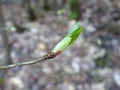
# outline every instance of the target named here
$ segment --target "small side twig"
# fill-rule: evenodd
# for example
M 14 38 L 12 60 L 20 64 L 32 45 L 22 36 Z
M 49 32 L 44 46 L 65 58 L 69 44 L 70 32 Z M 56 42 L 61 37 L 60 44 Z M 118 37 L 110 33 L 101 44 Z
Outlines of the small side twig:
M 44 55 L 44 56 L 37 59 L 26 62 L 18 63 L 9 65 L 1 66 L 0 65 L 0 70 L 4 70 L 16 67 L 21 66 L 29 65 L 33 64 L 46 60 L 47 60 L 52 58 L 48 58 L 48 55 Z

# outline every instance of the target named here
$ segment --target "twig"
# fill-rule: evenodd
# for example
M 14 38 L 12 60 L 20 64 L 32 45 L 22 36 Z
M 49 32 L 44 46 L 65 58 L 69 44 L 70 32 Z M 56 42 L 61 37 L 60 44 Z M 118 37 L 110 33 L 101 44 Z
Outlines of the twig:
M 66 36 L 53 48 L 54 49 L 50 51 L 52 52 L 50 52 L 46 55 L 45 55 L 42 57 L 35 60 L 29 61 L 31 62 L 26 62 L 14 64 L 4 66 L 0 66 L 0 70 L 3 69 L 1 70 L 6 69 L 13 68 L 14 67 L 27 65 L 34 64 L 38 62 L 43 61 L 45 60 L 54 58 L 60 54 L 61 54 L 61 52 L 65 50 L 67 48 L 72 44 L 73 44 L 73 42 L 77 39 L 80 34 L 84 29 L 84 27 L 80 25 L 80 22 L 76 23 L 74 27 L 70 30 Z
M 44 55 L 44 56 L 37 59 L 26 62 L 18 63 L 9 65 L 1 66 L 0 65 L 0 70 L 4 70 L 16 67 L 21 66 L 34 64 L 45 60 L 51 59 L 52 58 L 48 58 L 48 55 Z

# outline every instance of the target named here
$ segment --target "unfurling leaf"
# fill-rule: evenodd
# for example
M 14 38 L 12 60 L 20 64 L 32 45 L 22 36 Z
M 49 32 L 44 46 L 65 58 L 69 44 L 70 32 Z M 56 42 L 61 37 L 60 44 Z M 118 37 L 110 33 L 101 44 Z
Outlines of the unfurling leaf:
M 67 48 L 77 39 L 80 34 L 84 29 L 84 28 L 81 24 L 80 26 L 80 22 L 78 22 L 78 23 L 73 26 L 73 27 L 68 33 L 65 37 L 65 38 L 62 39 L 55 47 L 52 51 L 54 53 L 61 52 Z

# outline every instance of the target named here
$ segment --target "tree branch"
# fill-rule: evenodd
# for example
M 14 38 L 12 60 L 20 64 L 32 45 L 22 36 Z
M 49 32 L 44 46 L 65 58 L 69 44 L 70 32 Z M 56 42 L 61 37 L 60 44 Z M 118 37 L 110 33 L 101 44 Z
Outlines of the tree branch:
M 0 66 L 0 70 L 3 69 L 1 70 L 6 69 L 13 68 L 14 67 L 27 65 L 34 64 L 38 62 L 43 61 L 49 59 L 55 58 L 57 56 L 68 47 L 72 44 L 73 44 L 73 42 L 77 39 L 80 34 L 84 29 L 84 27 L 80 25 L 80 22 L 79 22 L 74 25 L 74 26 L 62 40 L 55 46 L 53 50 L 46 55 L 45 55 L 42 57 L 35 60 L 29 61 L 30 62 L 25 62 L 14 64 L 4 66 Z
M 49 55 L 44 55 L 44 56 L 37 59 L 26 62 L 18 63 L 9 65 L 1 66 L 0 65 L 0 70 L 4 70 L 16 67 L 21 66 L 29 65 L 34 64 L 45 60 L 52 59 L 47 56 Z

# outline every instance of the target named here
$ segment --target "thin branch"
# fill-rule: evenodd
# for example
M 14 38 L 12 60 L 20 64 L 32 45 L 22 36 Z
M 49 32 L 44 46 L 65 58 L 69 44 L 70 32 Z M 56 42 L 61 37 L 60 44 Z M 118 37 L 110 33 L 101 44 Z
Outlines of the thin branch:
M 80 34 L 84 29 L 84 27 L 80 25 L 80 22 L 76 23 L 75 25 L 68 33 L 65 37 L 66 38 L 64 38 L 55 46 L 53 50 L 46 55 L 45 55 L 42 57 L 35 60 L 34 60 L 27 62 L 20 63 L 3 66 L 0 66 L 0 70 L 3 69 L 1 70 L 6 69 L 13 68 L 14 67 L 27 65 L 34 64 L 38 62 L 43 61 L 49 59 L 55 58 L 57 56 L 64 50 L 68 47 L 77 39 Z
M 1 66 L 0 65 L 0 70 L 4 70 L 16 67 L 21 66 L 29 65 L 33 64 L 46 60 L 47 60 L 52 58 L 48 58 L 48 55 L 44 55 L 44 56 L 37 59 L 26 62 L 18 63 L 9 65 Z

